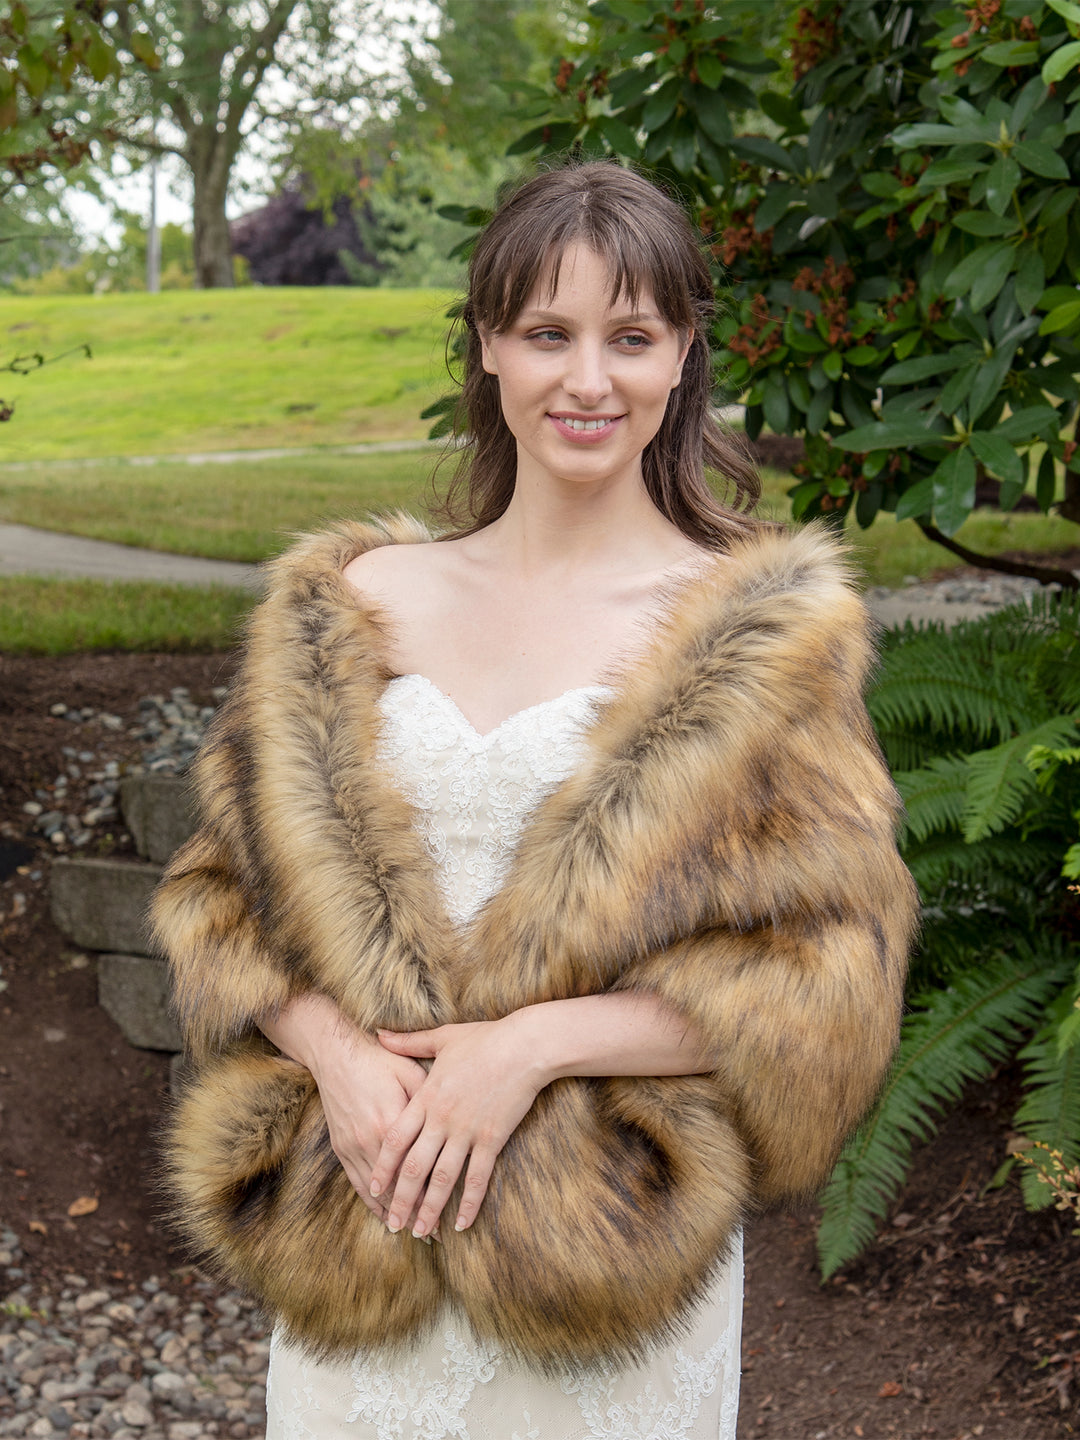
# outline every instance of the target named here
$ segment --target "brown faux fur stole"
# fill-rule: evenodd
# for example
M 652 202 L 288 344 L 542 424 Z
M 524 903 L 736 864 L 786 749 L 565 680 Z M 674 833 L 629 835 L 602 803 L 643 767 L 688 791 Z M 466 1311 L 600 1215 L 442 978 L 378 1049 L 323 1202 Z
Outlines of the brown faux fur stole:
M 245 667 L 196 769 L 204 827 L 172 862 L 153 908 L 158 937 L 173 963 L 176 1003 L 201 1072 L 178 1108 L 170 1159 L 180 1218 L 197 1245 L 259 1294 L 308 1348 L 326 1354 L 415 1340 L 449 1303 L 475 1330 L 539 1366 L 631 1359 L 675 1334 L 708 1284 L 748 1203 L 810 1193 L 827 1175 L 841 1142 L 874 1097 L 894 1046 L 916 895 L 893 844 L 897 802 L 860 699 L 872 655 L 867 619 L 835 542 L 820 529 L 745 538 L 679 595 L 650 649 L 591 728 L 586 762 L 535 811 L 503 887 L 460 934 L 449 923 L 410 806 L 373 761 L 380 693 L 388 677 L 381 617 L 360 607 L 340 571 L 352 556 L 373 545 L 423 537 L 402 520 L 385 528 L 350 526 L 303 541 L 271 567 L 271 592 L 253 619 Z M 705 1034 L 716 1069 L 703 1077 L 560 1080 L 545 1090 L 503 1150 L 477 1224 L 431 1248 L 386 1232 L 354 1194 L 331 1149 L 311 1076 L 273 1051 L 254 1030 L 258 1020 L 309 987 L 324 991 L 358 1027 L 405 1029 L 500 1016 L 537 1001 L 621 988 L 655 991 Z

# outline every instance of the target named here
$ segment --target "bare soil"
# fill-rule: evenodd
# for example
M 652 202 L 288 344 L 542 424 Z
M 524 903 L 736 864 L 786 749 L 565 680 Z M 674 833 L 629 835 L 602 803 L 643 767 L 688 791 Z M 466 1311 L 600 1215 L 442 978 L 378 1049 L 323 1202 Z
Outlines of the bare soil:
M 1016 1076 L 1007 1070 L 973 1091 L 923 1151 L 875 1249 L 823 1286 L 814 1263 L 814 1212 L 759 1217 L 748 1229 L 741 1440 L 824 1440 L 842 1436 L 876 1440 L 1050 1440 L 1080 1434 L 1080 1244 L 1058 1212 L 1026 1213 L 1015 1185 L 985 1190 L 1001 1159 L 1015 1101 Z M 0 995 L 0 1222 L 18 1232 L 32 1277 L 46 1286 L 69 1272 L 133 1287 L 151 1275 L 181 1285 L 190 1259 L 171 1242 L 154 1181 L 154 1147 L 167 1101 L 167 1056 L 131 1049 L 96 1003 L 94 959 L 78 953 L 50 924 L 46 895 L 53 848 L 37 835 L 21 806 L 62 769 L 61 746 L 92 749 L 106 758 L 136 758 L 133 738 L 49 716 L 54 702 L 108 711 L 133 724 L 139 697 L 184 684 L 200 702 L 231 673 L 233 657 L 106 654 L 50 659 L 0 658 L 0 970 L 7 987 Z M 94 854 L 128 847 L 120 828 L 98 837 Z M 67 1207 L 83 1196 L 98 1200 L 95 1212 L 72 1219 Z

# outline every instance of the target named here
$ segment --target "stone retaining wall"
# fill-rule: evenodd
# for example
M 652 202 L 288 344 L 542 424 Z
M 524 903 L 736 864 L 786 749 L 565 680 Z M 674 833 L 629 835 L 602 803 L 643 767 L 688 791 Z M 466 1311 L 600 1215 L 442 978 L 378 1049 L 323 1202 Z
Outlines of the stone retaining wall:
M 129 1044 L 141 1048 L 179 1053 L 183 1044 L 169 1008 L 169 985 L 165 961 L 155 953 L 148 931 L 145 913 L 166 859 L 192 834 L 194 824 L 185 777 L 150 773 L 126 777 L 120 789 L 123 818 L 134 839 L 139 860 L 60 858 L 53 863 L 50 890 L 51 913 L 57 928 L 82 949 L 98 952 L 98 1001 L 117 1024 Z

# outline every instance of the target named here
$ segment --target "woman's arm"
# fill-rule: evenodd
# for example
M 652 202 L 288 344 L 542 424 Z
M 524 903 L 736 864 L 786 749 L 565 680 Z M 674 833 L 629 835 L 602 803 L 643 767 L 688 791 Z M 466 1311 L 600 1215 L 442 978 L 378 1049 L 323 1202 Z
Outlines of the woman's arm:
M 419 1089 L 387 1131 L 371 1177 L 370 1196 L 383 1196 L 392 1232 L 403 1228 L 422 1196 L 412 1233 L 420 1238 L 432 1231 L 463 1169 L 466 1181 L 454 1228 L 461 1230 L 472 1224 L 484 1198 L 496 1158 L 538 1094 L 548 1083 L 565 1076 L 670 1075 L 701 1073 L 707 1070 L 698 1033 L 670 1007 L 647 993 L 624 992 L 553 1001 L 526 1007 L 498 1021 L 445 1026 L 411 1034 L 380 1032 L 380 1042 L 397 1055 L 432 1059 L 431 1068 Z M 384 1199 L 397 1175 L 392 1200 Z

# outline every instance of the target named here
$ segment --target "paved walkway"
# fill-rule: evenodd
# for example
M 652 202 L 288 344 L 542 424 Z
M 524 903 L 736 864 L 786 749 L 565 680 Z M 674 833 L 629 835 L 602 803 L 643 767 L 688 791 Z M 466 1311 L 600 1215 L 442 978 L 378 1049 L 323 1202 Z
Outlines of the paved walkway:
M 0 524 L 0 576 L 28 574 L 92 578 L 104 580 L 118 579 L 194 585 L 218 584 L 232 587 L 257 588 L 257 567 L 249 564 L 177 555 L 43 530 L 20 525 Z
M 255 565 L 170 554 L 17 525 L 0 524 L 0 576 L 27 574 L 87 577 L 106 580 L 121 579 L 195 585 L 217 584 L 254 589 L 259 589 L 258 569 Z M 869 602 L 872 613 L 884 626 L 902 625 L 906 619 L 942 620 L 948 625 L 987 614 L 987 606 L 974 603 L 906 599 L 901 591 L 886 598 L 872 597 Z
M 220 464 L 286 458 L 334 457 L 407 452 L 441 447 L 444 442 L 421 439 L 371 442 L 360 442 L 350 445 L 270 448 L 258 450 L 236 450 L 131 456 L 43 459 L 0 462 L 0 473 L 10 470 L 19 471 L 44 466 L 55 468 L 85 468 L 105 466 L 151 466 L 161 464 Z

